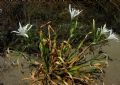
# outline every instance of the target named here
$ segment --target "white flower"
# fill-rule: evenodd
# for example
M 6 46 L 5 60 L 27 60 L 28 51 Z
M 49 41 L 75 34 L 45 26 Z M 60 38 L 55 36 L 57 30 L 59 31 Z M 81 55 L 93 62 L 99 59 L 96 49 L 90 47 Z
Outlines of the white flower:
M 20 21 L 19 23 L 19 27 L 18 31 L 11 31 L 18 34 L 16 35 L 20 35 L 28 38 L 28 33 L 27 35 L 28 29 L 29 31 L 32 26 L 33 25 L 28 24 L 22 27 Z
M 118 41 L 119 40 L 116 35 L 112 32 L 112 29 L 108 31 L 110 31 L 110 34 L 107 39 L 110 40 L 117 40 Z
M 106 28 L 106 24 L 104 24 L 103 29 L 101 26 L 101 34 L 105 34 L 110 31 Z
M 81 9 L 81 11 L 74 9 L 76 8 L 71 8 L 71 4 L 69 4 L 69 11 L 71 16 L 71 20 L 72 19 L 78 15 L 83 11 Z

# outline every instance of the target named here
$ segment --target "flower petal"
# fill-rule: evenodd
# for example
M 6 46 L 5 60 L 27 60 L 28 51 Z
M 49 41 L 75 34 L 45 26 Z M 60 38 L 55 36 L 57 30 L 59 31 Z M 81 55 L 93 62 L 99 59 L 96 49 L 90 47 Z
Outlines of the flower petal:
M 26 34 L 23 35 L 28 38 L 29 36 Z
M 10 33 L 21 33 L 18 31 L 13 31 Z
M 19 29 L 22 29 L 22 26 L 20 22 L 19 23 Z
M 28 29 L 26 30 L 29 31 L 33 25 L 30 25 Z

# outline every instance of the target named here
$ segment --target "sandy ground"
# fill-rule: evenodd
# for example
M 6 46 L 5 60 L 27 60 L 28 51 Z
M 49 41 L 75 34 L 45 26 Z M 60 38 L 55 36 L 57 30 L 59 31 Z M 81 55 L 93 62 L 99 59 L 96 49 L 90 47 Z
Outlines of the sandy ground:
M 0 57 L 0 85 L 29 85 L 29 81 L 27 80 L 23 80 L 24 78 L 30 75 L 30 72 L 29 65 L 26 59 L 25 60 L 23 56 L 22 58 L 20 54 L 13 55 L 15 54 L 13 53 L 12 53 L 6 58 Z
M 120 42 L 112 41 L 110 41 L 109 44 L 109 46 L 107 46 L 103 47 L 104 51 L 109 55 L 112 60 L 113 61 L 109 61 L 109 65 L 106 69 L 106 72 L 104 80 L 105 84 L 106 85 L 120 85 Z

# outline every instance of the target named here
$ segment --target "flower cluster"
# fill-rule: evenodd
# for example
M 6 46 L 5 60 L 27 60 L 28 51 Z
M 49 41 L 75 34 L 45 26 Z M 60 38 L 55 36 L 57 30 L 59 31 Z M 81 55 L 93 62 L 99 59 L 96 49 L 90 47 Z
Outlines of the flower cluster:
M 18 35 L 20 35 L 28 38 L 29 37 L 27 33 L 30 29 L 32 26 L 33 25 L 28 24 L 22 27 L 21 23 L 19 21 L 19 27 L 18 31 L 12 31 L 13 34 L 13 32 L 16 33 Z
M 114 34 L 112 30 L 113 29 L 109 30 L 110 34 L 107 39 L 117 40 L 118 41 L 119 40 L 115 33 Z
M 98 29 L 99 30 L 100 30 L 102 35 L 103 34 L 109 33 L 109 37 L 108 35 L 107 40 L 117 40 L 118 41 L 119 40 L 116 35 L 115 32 L 114 34 L 112 29 L 108 30 L 106 27 L 106 23 L 104 26 Z
M 69 11 L 71 16 L 71 20 L 75 17 L 79 15 L 82 11 L 81 9 L 81 11 L 74 9 L 76 8 L 71 8 L 71 4 L 69 4 Z

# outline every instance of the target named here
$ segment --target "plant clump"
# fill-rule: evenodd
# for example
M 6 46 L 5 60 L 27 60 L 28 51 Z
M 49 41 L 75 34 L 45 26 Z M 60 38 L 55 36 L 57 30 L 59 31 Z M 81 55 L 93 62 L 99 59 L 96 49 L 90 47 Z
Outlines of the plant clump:
M 69 10 L 71 18 L 70 27 L 68 35 L 69 37 L 66 39 L 60 40 L 60 42 L 57 40 L 58 36 L 54 29 L 50 26 L 52 25 L 48 25 L 48 31 L 46 36 L 41 29 L 40 33 L 39 46 L 41 62 L 39 63 L 37 62 L 38 67 L 33 71 L 31 77 L 29 78 L 33 81 L 32 84 L 37 85 L 37 83 L 41 85 L 89 85 L 94 83 L 95 85 L 96 81 L 95 80 L 99 78 L 101 73 L 102 75 L 104 72 L 104 66 L 105 68 L 108 64 L 108 57 L 104 52 L 100 53 L 98 51 L 98 54 L 95 50 L 91 50 L 91 48 L 93 48 L 97 46 L 102 44 L 104 41 L 111 40 L 118 40 L 117 36 L 112 32 L 112 28 L 111 30 L 108 30 L 106 27 L 106 23 L 103 27 L 99 28 L 96 28 L 95 21 L 94 19 L 93 22 L 92 31 L 89 32 L 84 36 L 85 37 L 77 42 L 79 43 L 74 45 L 73 41 L 76 37 L 76 32 L 78 24 L 77 17 L 77 16 L 82 12 L 71 7 L 71 5 L 69 5 Z M 90 39 L 89 43 L 88 41 L 87 43 L 87 39 Z M 96 54 L 93 53 L 96 52 Z

